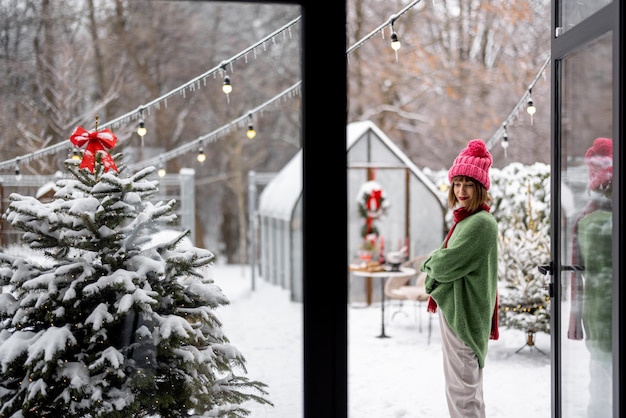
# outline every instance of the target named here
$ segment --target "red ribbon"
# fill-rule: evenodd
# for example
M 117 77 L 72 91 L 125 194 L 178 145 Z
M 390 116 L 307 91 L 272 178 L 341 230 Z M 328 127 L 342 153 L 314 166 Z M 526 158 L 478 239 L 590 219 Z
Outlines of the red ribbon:
M 382 189 L 373 189 L 370 193 L 366 200 L 367 216 L 366 220 L 367 230 L 368 233 L 373 230 L 373 218 L 377 211 L 381 208 L 382 194 Z
M 113 159 L 106 149 L 110 149 L 116 144 L 117 140 L 116 136 L 108 129 L 97 131 L 88 132 L 83 127 L 77 127 L 70 137 L 70 141 L 76 146 L 81 147 L 87 142 L 80 168 L 88 168 L 93 174 L 95 166 L 95 157 L 98 152 L 102 152 L 102 162 L 105 172 L 111 169 L 118 171 L 117 167 Z
M 382 194 L 382 190 L 380 189 L 376 189 L 371 191 L 371 193 L 368 200 L 367 201 L 367 206 L 368 210 L 373 211 L 377 211 L 381 206 Z

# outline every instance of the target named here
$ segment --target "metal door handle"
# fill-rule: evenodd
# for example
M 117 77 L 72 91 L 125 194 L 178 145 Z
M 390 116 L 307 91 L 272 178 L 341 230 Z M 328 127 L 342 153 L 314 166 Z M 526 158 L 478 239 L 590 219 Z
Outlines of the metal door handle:
M 538 266 L 538 269 L 541 274 L 546 275 L 548 274 L 553 275 L 554 273 L 554 268 L 552 260 L 550 263 L 546 265 L 542 265 Z M 561 265 L 560 271 L 583 271 L 585 270 L 584 266 L 578 265 Z
M 585 270 L 584 266 L 578 265 L 562 265 L 561 267 L 561 271 L 583 271 Z
M 544 275 L 549 275 L 547 274 L 553 275 L 553 263 L 551 260 L 550 263 L 546 265 L 539 265 L 538 268 L 539 272 Z

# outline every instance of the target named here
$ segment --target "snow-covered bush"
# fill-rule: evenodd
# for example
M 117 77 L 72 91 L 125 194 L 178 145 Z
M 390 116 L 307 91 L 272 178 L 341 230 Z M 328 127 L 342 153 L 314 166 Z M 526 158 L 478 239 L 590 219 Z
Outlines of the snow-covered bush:
M 540 163 L 528 166 L 514 162 L 500 170 L 492 169 L 490 194 L 493 198 L 492 211 L 498 222 L 499 230 L 499 301 L 500 305 L 499 320 L 502 326 L 516 328 L 528 332 L 550 332 L 550 317 L 548 292 L 546 288 L 549 278 L 538 271 L 538 265 L 548 264 L 550 257 L 550 166 Z

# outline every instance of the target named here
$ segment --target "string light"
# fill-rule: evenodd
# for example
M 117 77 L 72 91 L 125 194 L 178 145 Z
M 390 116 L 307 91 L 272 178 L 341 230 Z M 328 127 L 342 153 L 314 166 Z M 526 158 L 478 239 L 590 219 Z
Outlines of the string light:
M 224 79 L 223 85 L 222 89 L 224 93 L 228 95 L 229 94 L 232 92 L 232 85 L 230 79 L 228 75 L 226 75 Z
M 503 133 L 502 138 L 501 145 L 504 150 L 505 158 L 507 157 L 507 152 L 509 145 L 507 129 L 507 127 L 506 123 L 503 123 Z
M 527 109 L 526 109 L 528 114 L 530 115 L 531 125 L 532 127 L 533 123 L 533 117 L 536 112 L 536 108 L 533 101 L 531 96 L 532 90 L 532 88 L 529 88 L 528 93 Z
M 247 135 L 248 138 L 251 139 L 255 138 L 256 134 L 256 132 L 253 126 L 252 121 L 252 114 L 249 114 L 249 123 L 246 135 Z
M 234 55 L 232 57 L 209 70 L 151 101 L 139 107 L 104 124 L 103 127 L 116 128 L 126 124 L 131 120 L 135 119 L 135 114 L 142 109 L 146 109 L 155 108 L 159 109 L 163 102 L 167 108 L 167 99 L 187 90 L 195 90 L 195 86 L 200 86 L 202 81 L 206 86 L 206 79 L 213 75 L 219 71 L 223 71 L 227 65 L 244 58 L 246 64 L 248 55 L 260 47 L 264 48 L 270 41 L 275 44 L 275 38 L 282 34 L 282 38 L 287 38 L 284 32 L 289 32 L 303 17 L 298 16 L 280 28 L 248 47 Z M 53 154 L 66 147 L 65 141 L 38 150 L 35 152 L 21 156 L 27 162 L 45 155 Z M 17 159 L 13 159 L 0 162 L 0 170 L 10 167 Z
M 22 177 L 21 174 L 19 166 L 19 159 L 16 159 L 15 172 L 16 180 L 19 181 L 20 181 Z
M 394 31 L 391 36 L 391 46 L 394 51 L 398 51 L 400 49 L 401 45 L 396 32 Z
M 137 170 L 149 166 L 157 166 L 160 161 L 167 161 L 190 152 L 195 152 L 200 144 L 207 142 L 214 142 L 234 129 L 238 130 L 247 123 L 247 119 L 252 115 L 260 112 L 267 107 L 273 104 L 281 102 L 286 97 L 291 97 L 300 94 L 300 89 L 303 82 L 299 81 L 297 83 L 260 105 L 252 109 L 247 111 L 242 115 L 213 131 L 202 135 L 175 148 L 165 152 L 156 157 L 148 158 L 135 163 L 129 164 L 127 167 L 132 170 Z
M 401 47 L 401 43 L 400 42 L 397 33 L 395 32 L 394 25 L 395 19 L 391 19 L 391 32 L 392 30 L 391 37 L 391 48 L 394 50 L 395 54 L 396 62 L 398 62 L 398 51 Z
M 203 150 L 203 148 L 199 148 L 199 151 L 197 156 L 197 160 L 198 162 L 203 163 L 206 159 L 206 155 Z
M 167 103 L 167 99 L 188 88 L 193 90 L 201 82 L 218 71 L 224 71 L 226 64 L 232 65 L 233 62 L 242 58 L 246 58 L 250 52 L 261 46 L 265 46 L 269 41 L 288 30 L 302 19 L 300 15 L 298 17 L 254 44 L 243 50 L 218 66 L 211 69 L 163 95 L 143 105 L 139 108 L 112 120 L 102 126 L 107 127 L 117 127 L 128 122 L 138 110 L 140 112 L 144 109 L 154 107 L 159 107 L 162 102 Z M 29 161 L 38 157 L 56 152 L 66 144 L 62 142 L 50 146 L 32 153 L 21 157 Z M 346 50 L 347 56 L 354 50 L 362 45 L 377 33 L 382 31 L 389 24 L 391 20 L 381 25 L 351 47 Z M 417 4 L 422 0 L 414 0 L 395 15 L 390 19 L 395 20 Z M 202 137 L 214 136 L 223 130 L 228 129 L 234 125 L 234 123 L 230 123 L 223 128 L 205 135 Z M 291 92 L 294 88 L 293 86 L 275 97 L 275 99 L 282 97 Z M 5 166 L 17 160 L 17 158 L 0 163 L 0 171 Z M 179 155 L 183 152 L 181 148 L 170 151 L 174 155 Z M 229 85 L 231 80 L 226 76 L 224 81 L 228 80 Z M 259 109 L 276 100 L 271 100 Z M 298 82 L 295 86 L 299 86 L 302 82 Z M 232 91 L 232 84 L 229 90 Z
M 143 116 L 143 108 L 140 108 L 139 113 L 140 113 L 140 117 L 137 130 L 137 134 L 143 139 L 147 132 L 147 129 L 145 128 L 145 124 Z
M 496 141 L 502 139 L 502 130 L 506 123 L 510 123 L 519 113 L 524 105 L 526 104 L 528 113 L 537 111 L 530 96 L 532 89 L 543 74 L 545 80 L 545 75 L 544 71 L 550 62 L 551 57 L 549 53 L 544 63 L 529 86 L 528 93 L 528 101 L 526 93 L 523 95 L 506 118 L 502 126 L 496 130 L 489 140 L 486 141 L 487 148 L 491 150 Z M 533 118 L 531 113 L 531 125 L 533 122 Z
M 531 116 L 535 114 L 536 112 L 536 108 L 531 97 L 530 96 L 527 105 L 527 111 Z
M 158 176 L 160 177 L 164 177 L 166 174 L 166 169 L 165 169 L 162 161 L 161 160 L 160 166 L 157 172 Z
M 167 107 L 167 99 L 175 95 L 188 89 L 194 90 L 195 86 L 199 86 L 203 80 L 206 86 L 206 79 L 217 72 L 225 70 L 226 65 L 231 64 L 238 60 L 243 58 L 247 61 L 248 54 L 261 46 L 265 47 L 269 41 L 275 43 L 274 39 L 280 35 L 285 36 L 285 32 L 291 30 L 291 27 L 298 23 L 303 18 L 299 16 L 254 44 L 236 54 L 227 60 L 221 62 L 220 65 L 209 70 L 155 99 L 141 106 L 139 109 L 133 110 L 110 121 L 102 126 L 115 128 L 127 123 L 133 117 L 136 112 L 154 107 L 158 109 L 164 101 Z M 65 147 L 65 142 L 61 142 L 20 157 L 26 159 L 27 162 L 40 157 L 58 152 L 60 148 Z M 382 31 L 389 25 L 390 19 L 368 34 L 368 35 L 345 51 L 348 56 L 352 51 L 361 46 L 376 34 Z M 414 0 L 391 18 L 394 20 L 401 16 L 420 2 L 422 0 Z M 0 162 L 0 170 L 15 162 L 17 158 Z M 214 136 L 218 132 L 232 127 L 236 123 L 230 123 L 223 128 L 203 136 Z M 275 99 L 283 97 L 288 94 L 295 88 L 291 87 L 275 97 Z M 177 156 L 184 151 L 176 149 L 171 151 Z M 271 100 L 265 104 L 268 105 L 276 100 Z M 297 82 L 296 86 L 300 86 L 301 82 Z M 259 110 L 266 105 L 257 107 Z
M 384 29 L 391 23 L 404 14 L 418 3 L 421 1 L 419 0 L 414 0 L 397 13 L 393 15 L 384 23 L 379 26 L 349 48 L 346 50 L 347 55 L 367 42 L 371 38 L 379 32 L 383 33 Z
M 225 94 L 226 94 L 228 103 L 229 103 L 229 95 L 232 91 L 232 85 L 230 79 L 228 75 L 226 75 L 224 79 L 222 89 Z
M 246 134 L 249 139 L 251 139 L 255 138 L 256 134 L 256 132 L 254 129 L 253 125 L 249 125 L 248 128 L 247 132 Z

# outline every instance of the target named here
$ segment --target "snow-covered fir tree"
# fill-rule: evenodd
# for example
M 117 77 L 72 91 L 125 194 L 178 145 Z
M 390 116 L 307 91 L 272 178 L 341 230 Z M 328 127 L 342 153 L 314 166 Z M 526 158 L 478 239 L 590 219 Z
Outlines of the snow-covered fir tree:
M 519 329 L 525 332 L 550 332 L 550 310 L 548 292 L 546 288 L 550 278 L 538 272 L 538 265 L 548 264 L 550 257 L 550 166 L 539 163 L 529 166 L 513 163 L 500 170 L 491 170 L 492 184 L 490 193 L 493 198 L 492 211 L 498 222 L 499 232 L 499 323 L 503 326 Z
M 244 417 L 250 414 L 243 404 L 248 401 L 270 404 L 265 383 L 246 378 L 245 357 L 227 340 L 214 310 L 230 302 L 206 272 L 216 257 L 208 250 L 181 245 L 187 234 L 183 232 L 166 242 L 153 242 L 152 237 L 158 230 L 175 222 L 175 200 L 153 203 L 148 200 L 158 191 L 158 182 L 149 179 L 155 168 L 149 167 L 129 176 L 122 176 L 123 166 L 118 170 L 119 153 L 114 159 L 105 149 L 113 146 L 116 140 L 109 130 L 99 131 L 76 130 L 72 138 L 75 145 L 87 144 L 81 163 L 70 159 L 65 163 L 73 177 L 56 181 L 58 189 L 52 202 L 44 203 L 32 197 L 13 194 L 5 216 L 12 227 L 23 231 L 22 240 L 41 257 L 25 257 L 0 251 L 0 284 L 5 290 L 0 296 L 0 417 Z

